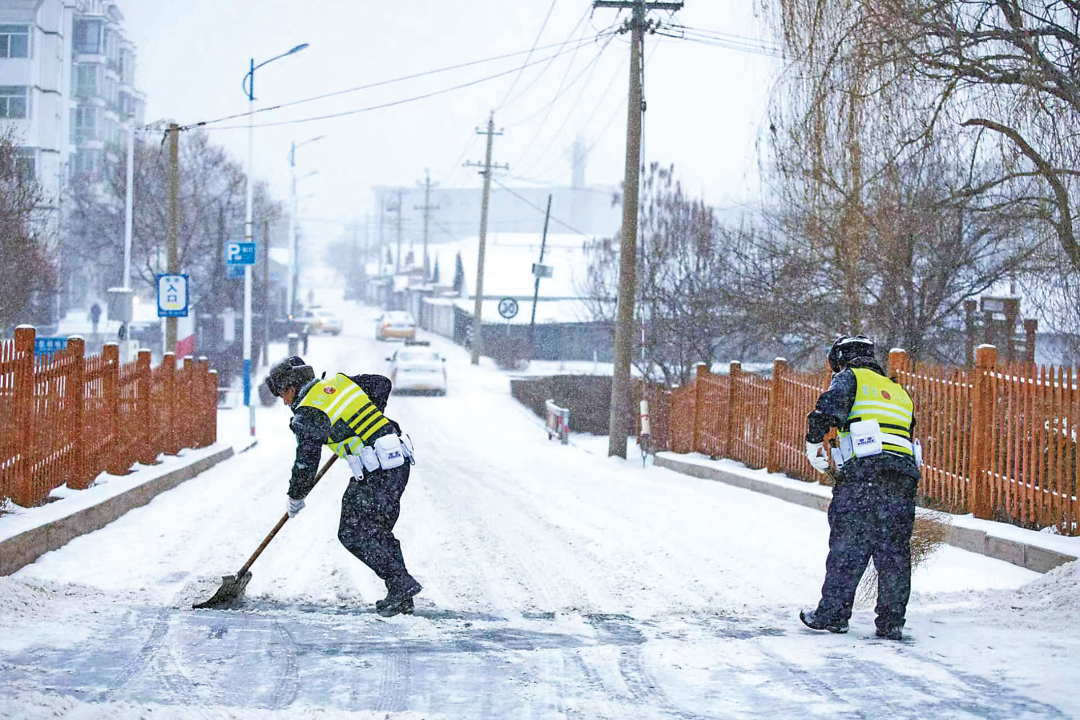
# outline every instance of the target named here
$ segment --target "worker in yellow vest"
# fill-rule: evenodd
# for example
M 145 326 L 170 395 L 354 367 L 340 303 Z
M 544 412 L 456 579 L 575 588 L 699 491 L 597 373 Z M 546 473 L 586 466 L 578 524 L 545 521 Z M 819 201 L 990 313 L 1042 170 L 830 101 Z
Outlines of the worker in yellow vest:
M 839 445 L 831 454 L 840 470 L 828 511 L 830 529 L 829 550 L 821 600 L 812 612 L 800 612 L 800 618 L 810 629 L 847 633 L 857 587 L 871 557 L 878 574 L 876 635 L 893 640 L 902 640 L 911 579 L 910 544 L 915 515 L 916 490 L 920 477 L 921 451 L 913 436 L 915 422 L 913 402 L 903 387 L 888 377 L 875 359 L 873 340 L 860 336 L 840 336 L 833 344 L 827 357 L 834 373 L 829 389 L 819 397 L 809 416 L 805 450 L 813 467 L 824 474 L 830 466 L 822 441 L 831 428 L 839 428 Z
M 316 380 L 313 369 L 296 355 L 276 363 L 265 382 L 272 394 L 280 398 L 294 413 L 290 426 L 297 438 L 297 451 L 288 492 L 288 514 L 293 518 L 304 508 L 306 497 L 313 487 L 323 444 L 349 463 L 353 476 L 343 497 L 338 537 L 343 546 L 373 570 L 387 585 L 387 597 L 375 603 L 377 611 L 384 616 L 413 613 L 413 597 L 423 588 L 407 570 L 399 543 L 392 532 L 399 514 L 401 497 L 409 478 L 411 464 L 415 461 L 411 442 L 396 423 L 383 414 L 392 385 L 389 379 L 380 375 L 335 376 Z

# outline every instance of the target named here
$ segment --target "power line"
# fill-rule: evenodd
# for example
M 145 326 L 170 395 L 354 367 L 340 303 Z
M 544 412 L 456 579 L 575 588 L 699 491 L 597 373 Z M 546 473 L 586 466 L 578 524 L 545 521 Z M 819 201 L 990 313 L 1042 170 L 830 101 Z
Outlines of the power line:
M 528 51 L 521 51 L 422 72 L 369 84 L 341 90 L 279 104 L 246 112 L 221 117 L 213 120 L 196 122 L 181 127 L 181 131 L 259 114 L 342 95 L 452 71 L 507 59 L 534 52 L 537 48 Z M 537 49 L 543 51 L 563 47 L 570 42 L 566 42 L 542 47 Z M 556 53 L 555 57 L 562 53 Z M 530 66 L 526 64 L 522 68 Z
M 551 139 L 541 152 L 541 158 L 545 157 L 548 151 L 558 138 L 563 129 L 574 113 L 589 86 L 589 84 L 595 71 L 599 65 L 599 61 L 603 54 L 610 45 L 615 35 L 612 35 L 610 39 L 605 43 L 597 57 L 593 62 L 591 70 L 582 87 L 569 112 L 557 129 Z M 518 162 L 523 162 L 526 157 L 533 146 L 538 135 L 543 126 L 534 134 L 534 138 L 521 156 Z
M 560 93 L 573 66 L 577 56 L 578 50 L 584 45 L 578 44 L 571 56 L 565 72 L 560 81 L 556 95 Z M 577 43 L 580 43 L 589 29 L 584 22 L 588 14 L 588 9 L 573 30 L 567 39 L 567 43 L 574 34 L 580 26 L 581 28 L 581 35 Z M 539 72 L 527 88 L 518 95 L 517 99 L 522 97 L 534 86 L 553 63 L 553 60 Z M 525 120 L 513 123 L 507 127 L 516 127 L 527 122 L 545 109 L 542 107 L 539 111 Z
M 553 0 L 534 43 L 525 59 L 525 61 L 507 92 L 501 103 L 497 106 L 496 111 L 501 110 L 506 103 L 517 84 L 522 74 L 528 65 L 529 61 L 545 30 L 557 3 L 559 0 Z M 571 36 L 574 34 L 572 30 Z
M 518 199 L 536 210 L 541 214 L 547 214 L 546 210 L 534 204 L 526 198 L 507 186 L 493 176 L 492 180 L 502 188 Z M 551 220 L 558 223 L 578 235 L 585 237 L 593 237 L 580 231 L 559 219 L 551 215 Z
M 284 121 L 265 123 L 253 126 L 259 128 L 299 124 L 348 116 L 396 106 L 430 98 L 473 86 L 517 72 L 516 68 L 451 87 L 404 99 L 356 109 L 323 115 Z M 241 126 L 208 127 L 207 130 L 229 130 L 248 129 L 247 125 Z M 530 66 L 542 63 L 551 58 L 545 58 L 529 64 Z M 207 123 L 199 123 L 183 128 L 188 129 L 205 125 Z M 569 52 L 570 50 L 559 51 L 555 56 Z

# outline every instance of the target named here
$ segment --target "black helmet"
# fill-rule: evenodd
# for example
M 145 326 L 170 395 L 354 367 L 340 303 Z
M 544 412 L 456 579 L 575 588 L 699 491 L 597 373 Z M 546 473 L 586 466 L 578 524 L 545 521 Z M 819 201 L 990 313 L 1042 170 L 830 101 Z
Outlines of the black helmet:
M 863 335 L 853 336 L 841 335 L 834 342 L 830 349 L 828 356 L 828 362 L 834 373 L 838 373 L 854 359 L 861 357 L 874 358 L 874 344 L 871 339 Z
M 313 369 L 299 356 L 292 356 L 282 360 L 273 366 L 266 380 L 267 387 L 274 396 L 279 397 L 283 391 L 289 388 L 298 388 L 315 377 Z

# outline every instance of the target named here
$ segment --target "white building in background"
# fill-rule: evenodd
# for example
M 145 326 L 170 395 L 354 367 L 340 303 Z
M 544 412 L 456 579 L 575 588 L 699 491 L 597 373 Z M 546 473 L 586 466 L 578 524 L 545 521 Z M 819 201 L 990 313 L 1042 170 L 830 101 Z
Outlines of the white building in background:
M 3 0 L 0 4 L 0 130 L 13 129 L 26 171 L 35 174 L 43 189 L 46 214 L 53 229 L 57 225 L 62 194 L 67 182 L 67 168 L 73 148 L 70 141 L 72 45 L 71 40 L 74 17 L 80 3 L 75 0 Z
M 83 0 L 74 17 L 72 31 L 72 45 L 70 141 L 74 148 L 70 176 L 100 177 L 106 166 L 106 160 L 115 161 L 121 157 L 127 134 L 133 124 L 143 125 L 145 98 L 135 87 L 136 58 L 134 45 L 124 36 L 121 25 L 124 17 L 115 0 Z
M 52 222 L 58 222 L 64 193 L 72 177 L 101 175 L 108 152 L 120 156 L 128 126 L 143 123 L 144 97 L 135 88 L 135 46 L 122 35 L 123 14 L 114 0 L 0 0 L 0 130 L 13 129 L 27 170 L 35 174 L 45 193 L 46 210 L 52 210 Z

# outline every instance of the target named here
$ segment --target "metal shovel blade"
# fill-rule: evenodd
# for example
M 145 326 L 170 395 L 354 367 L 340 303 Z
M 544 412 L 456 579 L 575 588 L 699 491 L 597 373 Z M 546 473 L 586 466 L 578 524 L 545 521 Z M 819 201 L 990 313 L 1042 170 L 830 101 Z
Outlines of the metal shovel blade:
M 222 584 L 210 599 L 201 603 L 194 604 L 193 608 L 198 609 L 211 608 L 225 606 L 238 601 L 252 577 L 252 573 L 248 571 L 239 576 L 233 575 L 222 576 Z

